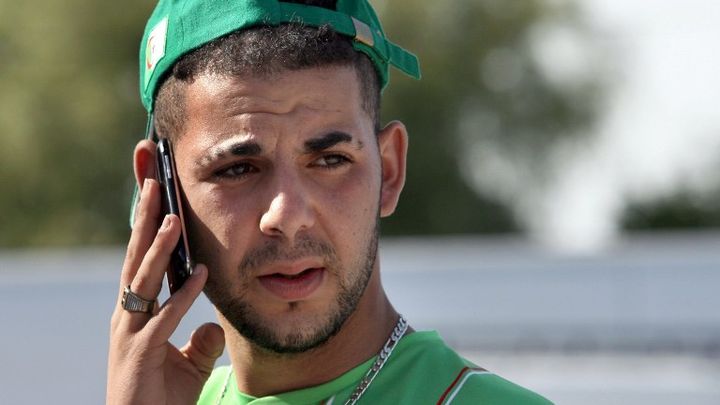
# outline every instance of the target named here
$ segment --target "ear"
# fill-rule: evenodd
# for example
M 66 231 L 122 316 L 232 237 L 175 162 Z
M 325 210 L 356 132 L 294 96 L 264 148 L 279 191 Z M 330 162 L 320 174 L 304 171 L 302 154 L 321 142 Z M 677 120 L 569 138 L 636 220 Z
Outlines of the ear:
M 382 181 L 381 190 L 380 213 L 381 217 L 386 217 L 391 215 L 394 211 L 398 203 L 399 197 L 405 182 L 406 172 L 406 162 L 408 143 L 408 135 L 404 124 L 398 121 L 392 121 L 385 126 L 378 135 L 378 142 L 380 155 L 382 166 Z
M 156 152 L 156 145 L 153 141 L 147 140 L 141 140 L 135 147 L 133 160 L 134 172 L 139 189 L 141 190 L 146 178 L 156 178 L 155 158 Z

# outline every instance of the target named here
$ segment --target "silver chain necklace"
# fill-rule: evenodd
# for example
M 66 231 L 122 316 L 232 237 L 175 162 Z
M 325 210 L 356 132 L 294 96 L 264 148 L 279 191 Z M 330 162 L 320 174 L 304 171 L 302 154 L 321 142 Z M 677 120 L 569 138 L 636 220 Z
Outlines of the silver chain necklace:
M 408 323 L 402 315 L 400 315 L 398 322 L 390 336 L 379 353 L 375 362 L 355 388 L 353 392 L 345 403 L 345 405 L 354 405 L 367 389 L 389 358 L 397 344 L 407 331 Z
M 350 396 L 344 405 L 354 405 L 368 388 L 389 358 L 400 339 L 404 336 L 408 328 L 408 322 L 401 314 L 393 331 L 378 354 L 376 360 L 355 388 Z M 221 395 L 216 402 L 216 405 L 220 405 L 226 393 L 233 371 L 231 369 L 226 378 L 221 391 Z

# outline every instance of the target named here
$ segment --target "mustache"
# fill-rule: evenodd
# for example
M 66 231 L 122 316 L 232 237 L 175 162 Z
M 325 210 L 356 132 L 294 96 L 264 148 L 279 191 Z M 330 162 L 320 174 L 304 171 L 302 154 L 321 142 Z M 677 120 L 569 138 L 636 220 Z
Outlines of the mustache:
M 308 238 L 304 238 L 296 241 L 296 243 L 290 248 L 285 247 L 281 241 L 275 240 L 270 241 L 261 247 L 253 250 L 246 254 L 239 267 L 241 272 L 245 272 L 251 269 L 269 265 L 275 262 L 282 261 L 292 261 L 311 256 L 319 256 L 325 258 L 327 263 L 333 263 L 338 259 L 335 250 L 328 244 L 319 240 Z

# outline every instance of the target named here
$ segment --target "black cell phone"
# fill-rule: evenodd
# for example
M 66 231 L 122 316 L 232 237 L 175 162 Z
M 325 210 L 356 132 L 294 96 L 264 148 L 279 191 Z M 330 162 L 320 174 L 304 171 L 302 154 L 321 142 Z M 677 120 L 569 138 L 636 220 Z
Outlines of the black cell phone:
M 181 225 L 181 236 L 172 253 L 167 271 L 167 277 L 170 293 L 175 293 L 184 283 L 192 273 L 193 265 L 190 253 L 183 211 L 180 186 L 178 179 L 171 143 L 167 138 L 160 138 L 157 143 L 156 160 L 157 179 L 161 187 L 162 201 L 162 209 L 164 214 L 174 214 L 179 217 Z

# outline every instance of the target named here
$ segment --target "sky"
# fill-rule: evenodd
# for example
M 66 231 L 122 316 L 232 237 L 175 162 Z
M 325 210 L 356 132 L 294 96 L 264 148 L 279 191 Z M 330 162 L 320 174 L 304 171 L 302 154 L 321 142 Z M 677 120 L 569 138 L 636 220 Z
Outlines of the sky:
M 553 154 L 553 179 L 547 186 L 528 194 L 521 191 L 532 187 L 516 187 L 505 199 L 514 204 L 516 214 L 534 239 L 556 251 L 573 254 L 591 254 L 613 246 L 620 234 L 620 223 L 625 207 L 632 202 L 645 202 L 675 193 L 680 190 L 700 199 L 720 183 L 720 111 L 717 100 L 720 87 L 720 23 L 720 2 L 710 0 L 670 1 L 578 0 L 579 10 L 587 29 L 581 32 L 557 23 L 539 28 L 533 44 L 534 54 L 549 80 L 561 82 L 582 79 L 584 75 L 596 74 L 595 66 L 603 65 L 608 86 L 591 136 L 559 145 Z

